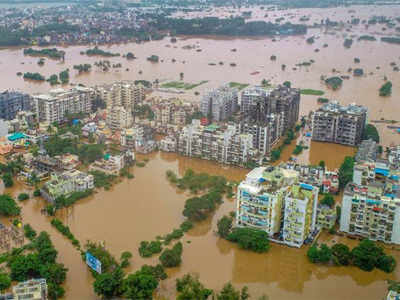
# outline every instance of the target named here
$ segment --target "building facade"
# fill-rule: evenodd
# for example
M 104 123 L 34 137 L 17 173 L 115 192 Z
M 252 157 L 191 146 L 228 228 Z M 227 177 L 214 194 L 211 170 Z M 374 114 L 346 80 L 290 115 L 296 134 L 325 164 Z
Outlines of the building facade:
M 16 118 L 18 112 L 23 111 L 27 111 L 31 109 L 31 97 L 27 94 L 11 91 L 5 91 L 0 94 L 0 119 L 8 120 L 12 120 Z
M 89 190 L 94 188 L 94 179 L 93 175 L 86 174 L 77 170 L 69 170 L 71 171 L 66 171 L 60 174 L 52 174 L 51 179 L 47 182 L 46 182 L 41 190 L 41 194 L 46 200 L 50 202 L 54 202 L 58 197 L 63 196 L 67 197 L 74 192 L 83 191 Z
M 48 291 L 47 286 L 46 279 L 32 279 L 23 282 L 19 282 L 17 285 L 13 286 L 13 298 L 6 298 L 9 299 L 21 299 L 30 300 L 47 300 L 48 298 Z
M 59 123 L 65 121 L 67 114 L 90 113 L 93 99 L 94 99 L 94 90 L 82 87 L 75 87 L 67 91 L 61 88 L 53 90 L 46 94 L 34 95 L 33 98 L 33 108 L 38 118 L 39 122 L 43 122 L 47 124 Z
M 299 182 L 299 175 L 297 171 L 269 166 L 254 169 L 247 175 L 245 180 L 239 184 L 237 194 L 236 221 L 236 226 L 243 227 L 250 227 L 267 232 L 271 238 L 281 242 L 290 246 L 299 247 L 312 235 L 315 229 L 316 219 L 316 208 L 319 189 L 310 185 Z
M 358 164 L 354 168 L 353 177 L 353 181 L 346 186 L 343 196 L 340 223 L 340 230 L 349 234 L 362 236 L 377 241 L 381 241 L 387 243 L 400 244 L 400 212 L 400 181 L 399 183 L 400 174 L 398 170 L 390 168 L 389 162 L 383 161 L 369 162 Z
M 113 131 L 120 130 L 122 129 L 131 127 L 133 123 L 133 119 L 132 112 L 133 111 L 127 110 L 122 106 L 111 106 L 107 111 L 107 115 L 106 122 L 108 127 Z
M 112 84 L 109 84 L 95 87 L 96 96 L 100 97 L 106 104 L 108 108 L 115 106 L 122 106 L 127 110 L 134 111 L 136 105 L 140 103 L 145 99 L 145 95 L 144 88 L 141 84 L 137 85 L 130 81 L 122 81 L 120 82 L 116 82 Z
M 199 120 L 193 120 L 191 125 L 184 127 L 178 137 L 178 153 L 185 156 L 201 158 L 201 159 L 212 160 L 225 164 L 243 165 L 253 157 L 254 152 L 252 146 L 252 139 L 251 135 L 243 134 L 238 133 L 234 125 L 228 125 L 226 128 L 215 125 L 201 126 Z
M 331 102 L 324 105 L 315 112 L 314 112 L 312 120 L 312 140 L 316 141 L 329 142 L 352 146 L 358 145 L 361 141 L 367 120 L 367 108 L 355 104 L 351 104 L 347 106 L 343 106 L 335 102 Z
M 238 108 L 238 93 L 237 89 L 228 87 L 230 85 L 225 85 L 216 89 L 205 94 L 202 99 L 200 108 L 203 115 L 209 119 L 216 122 L 223 121 L 227 119 L 237 112 Z

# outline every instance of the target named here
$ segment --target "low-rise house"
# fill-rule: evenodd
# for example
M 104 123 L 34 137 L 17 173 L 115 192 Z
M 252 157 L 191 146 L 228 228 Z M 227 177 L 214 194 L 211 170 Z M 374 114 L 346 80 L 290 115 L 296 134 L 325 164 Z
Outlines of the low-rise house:
M 96 161 L 91 164 L 89 168 L 89 171 L 99 171 L 105 173 L 109 175 L 119 175 L 120 170 L 125 167 L 125 159 L 124 155 L 117 155 L 113 156 L 108 154 L 106 154 L 103 159 L 99 160 Z
M 83 191 L 89 190 L 94 188 L 94 179 L 93 175 L 87 174 L 77 170 L 71 170 L 58 174 L 54 173 L 49 181 L 45 183 L 41 190 L 41 195 L 48 201 L 54 203 L 55 199 L 61 196 L 68 196 L 74 192 Z
M 97 128 L 97 127 L 96 123 L 92 122 L 85 124 L 82 128 L 82 134 L 84 137 L 88 137 L 90 134 L 94 134 L 96 132 Z

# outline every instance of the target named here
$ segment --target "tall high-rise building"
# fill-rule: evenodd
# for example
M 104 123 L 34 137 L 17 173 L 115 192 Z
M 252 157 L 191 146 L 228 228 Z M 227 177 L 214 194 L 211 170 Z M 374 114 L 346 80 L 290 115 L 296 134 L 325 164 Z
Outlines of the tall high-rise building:
M 28 94 L 18 92 L 10 91 L 5 91 L 0 94 L 0 119 L 9 120 L 15 119 L 16 116 L 19 111 L 26 111 L 30 110 L 31 106 L 30 104 L 31 98 Z
M 201 104 L 201 111 L 203 115 L 207 117 L 213 121 L 223 121 L 227 119 L 237 112 L 238 108 L 238 92 L 236 88 L 230 88 L 229 85 L 225 85 L 216 89 L 205 94 L 202 99 Z
M 335 102 L 331 102 L 324 105 L 315 112 L 314 111 L 312 122 L 312 139 L 316 141 L 329 142 L 353 146 L 360 144 L 367 120 L 367 108 L 355 104 L 351 104 L 347 106 L 343 106 Z
M 106 102 L 108 108 L 114 106 L 123 106 L 127 110 L 133 111 L 135 105 L 143 101 L 145 97 L 144 89 L 142 85 L 135 85 L 134 82 L 126 81 L 122 81 L 120 82 L 116 82 L 112 84 L 103 85 L 95 87 L 96 95 L 98 96 Z
M 253 157 L 252 136 L 247 134 L 239 134 L 234 125 L 228 125 L 226 128 L 215 125 L 201 126 L 199 120 L 193 120 L 191 124 L 184 127 L 178 137 L 178 153 L 182 155 L 216 161 L 225 164 L 242 165 L 249 161 Z
M 91 107 L 94 95 L 94 89 L 82 87 L 75 87 L 69 90 L 59 89 L 52 90 L 46 94 L 38 94 L 33 96 L 33 108 L 40 122 L 44 122 L 48 124 L 57 123 L 64 121 L 67 114 L 84 113 L 91 113 Z

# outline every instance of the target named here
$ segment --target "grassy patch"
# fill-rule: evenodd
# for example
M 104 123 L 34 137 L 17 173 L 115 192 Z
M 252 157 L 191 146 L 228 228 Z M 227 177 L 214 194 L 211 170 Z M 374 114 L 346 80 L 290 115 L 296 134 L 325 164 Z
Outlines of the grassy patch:
M 300 94 L 305 95 L 311 95 L 320 96 L 324 95 L 324 91 L 311 89 L 301 89 L 300 92 Z
M 179 81 L 173 81 L 165 83 L 160 86 L 163 88 L 171 88 L 189 90 L 195 88 L 199 86 L 208 82 L 208 81 L 205 80 L 198 83 L 187 83 Z
M 232 88 L 239 88 L 237 89 L 241 90 L 249 86 L 250 85 L 246 83 L 230 82 L 229 85 Z

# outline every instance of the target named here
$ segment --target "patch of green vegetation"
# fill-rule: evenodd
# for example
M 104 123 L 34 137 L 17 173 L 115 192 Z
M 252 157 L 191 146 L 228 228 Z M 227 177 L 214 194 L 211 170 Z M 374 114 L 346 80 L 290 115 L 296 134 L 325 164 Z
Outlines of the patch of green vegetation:
M 172 81 L 161 85 L 161 88 L 172 88 L 179 89 L 190 90 L 208 82 L 207 80 L 204 80 L 198 83 L 187 83 L 180 81 Z
M 327 78 L 325 81 L 326 85 L 335 90 L 339 89 L 342 85 L 343 81 L 340 77 L 335 76 L 333 77 Z
M 100 49 L 97 46 L 91 49 L 86 50 L 85 54 L 89 56 L 94 56 L 111 57 L 120 56 L 120 54 L 118 53 L 113 53 L 105 51 Z
M 20 201 L 24 201 L 28 199 L 29 199 L 29 194 L 25 193 L 20 193 L 18 196 L 18 200 Z
M 249 86 L 250 85 L 246 83 L 230 82 L 229 85 L 232 88 L 238 88 L 236 89 L 241 90 Z
M 65 54 L 65 52 L 57 49 L 55 48 L 51 48 L 53 49 L 48 48 L 37 50 L 30 48 L 23 50 L 24 55 L 33 56 L 42 56 L 51 58 L 55 59 L 59 59 L 64 58 Z
M 329 99 L 327 98 L 319 97 L 317 100 L 318 103 L 328 103 L 329 101 Z
M 71 232 L 68 226 L 65 226 L 59 219 L 55 218 L 51 221 L 51 225 L 55 227 L 58 231 L 68 238 L 77 249 L 80 249 L 80 244 L 79 242 Z
M 146 241 L 142 241 L 138 250 L 141 257 L 150 257 L 154 254 L 160 253 L 162 250 L 162 243 L 159 241 L 149 241 L 151 242 Z
M 308 89 L 301 89 L 300 92 L 300 94 L 305 95 L 311 95 L 320 96 L 324 95 L 325 92 L 320 90 Z
M 387 82 L 383 84 L 379 90 L 379 96 L 387 96 L 391 95 L 392 91 L 392 83 L 391 81 L 387 81 Z
M 99 171 L 91 171 L 90 174 L 94 176 L 94 184 L 96 188 L 99 188 L 104 187 L 105 189 L 109 189 L 112 185 L 117 177 L 118 176 L 113 175 L 109 175 L 103 172 Z

